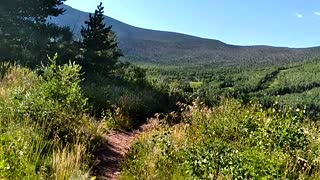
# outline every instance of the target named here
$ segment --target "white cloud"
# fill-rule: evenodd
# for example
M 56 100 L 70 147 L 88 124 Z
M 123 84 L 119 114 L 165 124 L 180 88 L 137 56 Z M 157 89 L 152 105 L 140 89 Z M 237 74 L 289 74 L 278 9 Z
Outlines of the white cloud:
M 296 12 L 296 16 L 299 18 L 303 18 L 303 14 L 297 13 Z
M 314 15 L 320 16 L 320 12 L 314 12 Z

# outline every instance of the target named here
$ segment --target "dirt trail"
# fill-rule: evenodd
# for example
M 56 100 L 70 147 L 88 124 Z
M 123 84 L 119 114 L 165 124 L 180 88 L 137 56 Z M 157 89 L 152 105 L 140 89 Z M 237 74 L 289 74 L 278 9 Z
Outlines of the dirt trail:
M 98 150 L 96 155 L 99 162 L 95 171 L 96 176 L 97 174 L 97 179 L 101 179 L 116 180 L 120 174 L 120 164 L 123 159 L 128 152 L 134 140 L 143 132 L 148 131 L 152 129 L 159 124 L 156 119 L 150 119 L 148 123 L 142 126 L 138 129 L 131 132 L 117 132 L 115 131 L 110 133 L 105 136 L 105 142 L 103 146 Z

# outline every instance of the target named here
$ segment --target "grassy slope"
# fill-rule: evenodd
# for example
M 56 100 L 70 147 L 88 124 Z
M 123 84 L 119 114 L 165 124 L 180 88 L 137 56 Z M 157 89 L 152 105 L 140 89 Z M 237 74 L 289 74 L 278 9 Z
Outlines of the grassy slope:
M 164 125 L 160 126 L 156 130 L 146 133 L 137 140 L 123 165 L 124 170 L 121 179 L 288 179 L 317 179 L 319 176 L 319 154 L 319 124 L 311 122 L 304 118 L 299 113 L 295 114 L 280 112 L 274 109 L 264 109 L 258 104 L 244 105 L 237 101 L 231 100 L 223 102 L 220 106 L 213 108 L 208 108 L 196 103 L 192 106 L 189 106 L 182 115 L 182 123 L 176 125 L 172 127 Z

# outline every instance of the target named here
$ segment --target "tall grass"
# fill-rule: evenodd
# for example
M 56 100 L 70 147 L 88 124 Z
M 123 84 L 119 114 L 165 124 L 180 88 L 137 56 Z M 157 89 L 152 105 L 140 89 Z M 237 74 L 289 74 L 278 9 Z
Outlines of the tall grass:
M 0 179 L 54 179 L 58 180 L 73 179 L 85 179 L 89 177 L 89 171 L 88 158 L 92 149 L 96 143 L 99 143 L 101 132 L 101 124 L 93 121 L 93 119 L 87 116 L 87 105 L 79 84 L 81 81 L 79 72 L 81 67 L 71 63 L 67 65 L 59 66 L 55 64 L 56 57 L 50 60 L 51 63 L 47 66 L 41 68 L 41 75 L 28 69 L 17 66 L 11 66 L 0 81 Z
M 109 128 L 126 129 L 133 129 L 146 122 L 147 118 L 159 112 L 164 112 L 175 107 L 175 99 L 170 99 L 166 93 L 152 87 L 145 82 L 137 82 L 119 78 L 114 79 L 98 77 L 95 80 L 87 79 L 83 86 L 84 91 L 92 105 L 92 114 L 100 116 L 101 115 L 106 115 L 106 119 L 108 119 L 112 122 Z M 103 111 L 108 108 L 108 113 Z
M 67 146 L 53 151 L 53 156 L 52 160 L 53 168 L 54 179 L 59 180 L 78 179 L 87 179 L 89 174 L 89 172 L 82 174 L 83 166 L 83 156 L 84 158 L 86 152 L 86 148 L 84 144 L 76 143 L 78 144 L 74 144 L 69 147 L 70 145 Z
M 317 179 L 319 174 L 320 145 L 319 134 L 320 124 L 306 119 L 300 111 L 294 114 L 287 112 L 280 112 L 275 109 L 263 109 L 259 104 L 253 103 L 248 105 L 244 105 L 237 101 L 233 100 L 224 100 L 220 106 L 213 108 L 209 108 L 197 103 L 190 107 L 181 116 L 183 122 L 172 127 L 165 125 L 153 131 L 145 133 L 136 141 L 122 166 L 123 168 L 121 179 Z
M 39 178 L 39 174 L 45 178 L 47 169 L 45 164 L 48 159 L 43 153 L 46 148 L 51 146 L 51 143 L 45 140 L 45 134 L 39 126 L 33 125 L 25 121 L 18 124 L 10 121 L 10 127 L 5 127 L 1 126 L 0 142 L 2 146 L 0 148 L 0 177 L 6 179 L 19 179 L 23 177 L 25 179 L 34 179 Z

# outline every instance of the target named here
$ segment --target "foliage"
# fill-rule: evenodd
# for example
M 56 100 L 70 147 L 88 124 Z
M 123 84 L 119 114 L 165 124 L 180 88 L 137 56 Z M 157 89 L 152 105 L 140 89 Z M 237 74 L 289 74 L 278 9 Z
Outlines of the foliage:
M 302 115 L 294 115 L 290 113 L 285 113 L 272 109 L 263 109 L 260 104 L 243 105 L 239 101 L 231 100 L 226 100 L 220 106 L 213 108 L 204 107 L 200 104 L 195 104 L 188 109 L 182 116 L 187 123 L 182 123 L 172 127 L 168 127 L 164 126 L 151 132 L 145 133 L 134 145 L 123 165 L 124 170 L 122 175 L 122 179 L 299 179 L 311 178 L 319 176 L 319 164 L 317 163 L 319 156 L 319 151 L 313 151 L 319 147 L 318 140 L 314 140 L 319 136 L 317 132 L 319 125 L 311 125 L 309 121 L 302 118 Z
M 150 85 L 140 75 L 141 70 L 140 70 L 135 67 L 131 68 L 130 67 L 119 71 L 125 72 L 121 76 L 113 77 L 113 78 L 95 75 L 93 79 L 88 79 L 84 82 L 83 87 L 85 94 L 89 99 L 90 104 L 92 104 L 91 112 L 95 115 L 100 116 L 102 112 L 106 111 L 110 113 L 107 119 L 117 124 L 113 127 L 119 127 L 125 129 L 131 129 L 140 125 L 146 121 L 147 117 L 153 116 L 155 113 L 168 111 L 175 107 L 175 97 L 169 97 L 165 92 Z M 138 75 L 135 74 L 136 70 L 138 71 Z
M 52 24 L 45 23 L 46 18 L 49 16 L 57 16 L 63 12 L 63 9 L 56 7 L 64 2 L 61 0 L 45 1 L 19 1 L 15 0 L 9 2 L 3 3 L 0 19 L 0 61 L 13 61 L 18 63 L 18 64 L 34 68 L 42 62 L 46 62 L 48 54 L 51 55 L 58 51 L 64 51 L 61 54 L 73 54 L 68 51 L 63 49 L 61 46 L 71 46 L 72 34 L 68 28 L 62 28 Z M 69 55 L 70 59 L 73 55 Z
M 93 123 L 89 116 L 85 115 L 87 107 L 86 103 L 87 99 L 83 97 L 79 84 L 81 80 L 79 77 L 80 66 L 71 63 L 67 65 L 60 66 L 56 64 L 56 57 L 49 60 L 51 64 L 47 66 L 42 66 L 40 75 L 28 69 L 15 66 L 11 66 L 1 81 L 0 87 L 0 179 L 68 179 L 73 178 L 80 179 L 86 179 L 90 176 L 88 174 L 90 151 L 95 145 L 96 141 L 100 135 L 99 124 Z
M 123 55 L 118 47 L 115 35 L 111 29 L 111 26 L 107 27 L 104 22 L 104 8 L 101 2 L 97 9 L 93 15 L 89 14 L 89 21 L 85 21 L 86 27 L 82 27 L 81 32 L 83 39 L 83 58 L 82 63 L 87 73 L 92 71 L 97 72 L 109 74 L 111 70 L 113 70 L 115 66 L 118 61 L 118 58 Z
M 0 62 L 0 79 L 3 79 L 9 72 L 10 74 L 11 63 L 7 62 Z
M 63 9 L 57 7 L 62 4 L 66 0 L 33 0 L 29 1 L 19 0 L 11 0 L 13 1 L 3 2 L 1 4 L 1 17 L 8 18 L 30 18 L 38 22 L 42 21 L 42 22 L 49 16 L 57 16 L 63 13 Z
M 59 138 L 67 140 L 75 136 L 76 130 L 80 128 L 82 123 L 82 113 L 86 111 L 86 103 L 87 99 L 83 97 L 80 86 L 81 80 L 79 74 L 80 66 L 73 63 L 68 65 L 58 66 L 56 63 L 57 55 L 53 59 L 49 58 L 50 64 L 41 68 L 42 74 L 39 80 L 39 84 L 33 87 L 32 92 L 17 91 L 12 94 L 12 99 L 15 99 L 21 116 L 28 116 L 37 123 L 42 124 L 48 122 L 48 128 L 51 138 L 58 136 Z
M 217 41 L 201 40 L 187 36 L 162 33 L 158 37 L 120 41 L 129 57 L 124 58 L 141 63 L 136 65 L 120 62 L 119 58 L 122 54 L 111 26 L 107 27 L 104 21 L 104 9 L 101 3 L 81 31 L 83 42 L 75 42 L 69 29 L 43 23 L 48 16 L 57 16 L 65 11 L 59 7 L 65 0 L 21 2 L 16 0 L 0 6 L 0 61 L 15 61 L 19 64 L 34 68 L 41 63 L 44 64 L 37 72 L 4 62 L 0 63 L 0 179 L 88 179 L 88 156 L 101 141 L 103 125 L 106 129 L 131 129 L 139 126 L 156 113 L 166 113 L 176 109 L 175 104 L 178 100 L 188 103 L 179 110 L 182 114 L 173 112 L 165 116 L 162 126 L 155 130 L 144 134 L 133 147 L 123 165 L 122 179 L 285 179 L 303 179 L 319 177 L 319 123 L 310 121 L 305 115 L 317 119 L 320 108 L 318 100 L 320 83 L 319 77 L 319 60 L 301 62 L 302 58 L 318 55 L 316 49 L 280 49 L 269 47 L 242 47 L 230 46 Z M 141 31 L 142 37 L 149 37 L 149 31 Z M 59 51 L 60 57 L 55 56 L 47 60 L 47 55 L 52 56 Z M 102 118 L 98 123 L 89 114 Z M 251 103 L 254 98 L 263 104 Z M 68 61 L 76 60 L 82 67 Z M 235 98 L 239 100 L 225 100 L 225 98 Z M 153 64 L 144 64 L 151 59 Z M 80 78 L 85 73 L 85 82 Z
M 116 76 L 121 77 L 125 80 L 129 81 L 130 82 L 141 83 L 141 84 L 145 83 L 146 74 L 146 70 L 135 65 L 127 63 L 124 63 L 120 65 L 119 68 L 116 69 L 115 74 Z
M 306 111 L 311 117 L 315 117 L 319 108 L 317 97 L 320 79 L 318 78 L 319 62 L 318 58 L 297 64 L 290 64 L 283 66 L 273 66 L 262 68 L 256 68 L 252 67 L 248 68 L 238 67 L 239 68 L 224 66 L 226 67 L 186 66 L 162 66 L 140 65 L 147 69 L 146 76 L 147 80 L 156 86 L 160 86 L 171 94 L 175 94 L 184 98 L 190 103 L 198 97 L 209 106 L 213 106 L 219 103 L 222 97 L 227 97 L 236 98 L 247 104 L 252 99 L 260 101 L 264 106 L 268 107 L 277 102 L 279 108 L 286 106 L 292 107 L 293 110 L 299 108 Z M 203 83 L 195 90 L 189 86 L 200 81 Z

